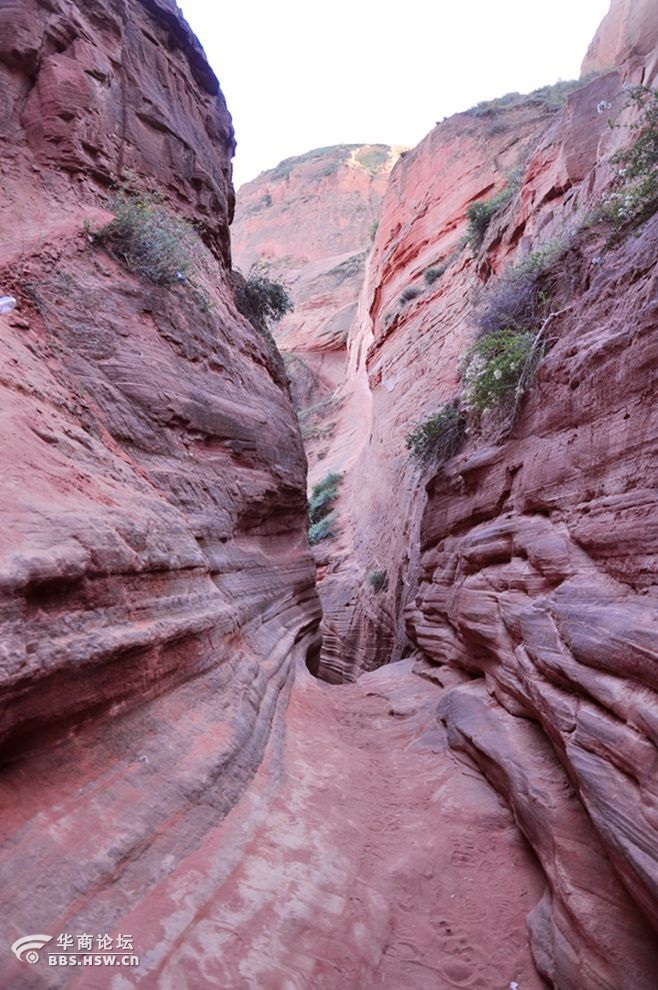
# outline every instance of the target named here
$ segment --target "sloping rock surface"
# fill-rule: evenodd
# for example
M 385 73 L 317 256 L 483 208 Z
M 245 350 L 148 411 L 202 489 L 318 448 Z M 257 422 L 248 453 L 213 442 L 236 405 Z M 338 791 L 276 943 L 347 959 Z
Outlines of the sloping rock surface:
M 287 388 L 267 342 L 235 310 L 230 269 L 232 125 L 216 80 L 175 4 L 161 2 L 21 0 L 0 9 L 0 288 L 18 299 L 18 310 L 0 317 L 2 473 L 0 480 L 0 741 L 2 760 L 2 912 L 5 944 L 33 931 L 118 930 L 120 920 L 216 828 L 254 774 L 273 730 L 279 731 L 295 668 L 317 646 L 318 602 L 306 533 L 305 459 Z M 165 289 L 138 279 L 88 234 L 106 221 L 110 184 L 124 178 L 164 195 L 179 214 L 198 223 L 198 285 Z M 42 985 L 36 970 L 2 953 L 0 984 L 13 987 Z
M 655 411 L 658 219 L 616 239 L 592 218 L 615 175 L 609 158 L 633 139 L 633 113 L 624 91 L 630 85 L 656 86 L 656 7 L 636 0 L 614 5 L 591 49 L 582 84 L 503 98 L 443 122 L 393 169 L 354 322 L 349 334 L 347 374 L 338 391 L 345 399 L 324 464 L 346 474 L 337 505 L 339 536 L 320 545 L 325 641 L 315 672 L 328 681 L 347 681 L 411 649 L 402 629 L 425 656 L 420 668 L 463 672 L 474 682 L 446 693 L 438 713 L 452 746 L 476 765 L 509 802 L 546 875 L 547 892 L 529 920 L 534 955 L 542 975 L 559 990 L 649 990 L 655 986 L 658 883 L 656 796 L 656 512 L 658 424 Z M 440 472 L 412 464 L 404 445 L 407 432 L 459 393 L 462 363 L 504 271 L 542 256 L 553 255 L 543 286 L 551 305 L 547 352 L 510 437 L 471 432 L 463 451 Z M 479 247 L 465 245 L 468 205 L 489 198 L 508 184 L 511 195 L 493 218 Z M 382 588 L 368 579 L 381 570 L 387 575 Z

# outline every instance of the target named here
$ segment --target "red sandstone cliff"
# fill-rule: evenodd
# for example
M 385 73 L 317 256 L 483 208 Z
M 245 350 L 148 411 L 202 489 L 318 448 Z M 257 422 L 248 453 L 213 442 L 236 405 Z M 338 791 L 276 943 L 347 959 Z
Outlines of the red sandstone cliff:
M 653 0 L 611 0 L 610 9 L 600 26 L 585 56 L 582 67 L 582 76 L 586 77 L 593 72 L 603 72 L 625 64 L 630 69 L 640 74 L 645 71 L 648 78 L 652 77 L 655 71 L 656 50 L 655 41 L 655 22 L 656 12 Z
M 322 657 L 315 670 L 326 680 L 346 680 L 417 647 L 420 672 L 447 685 L 438 713 L 453 748 L 464 754 L 506 798 L 545 872 L 547 892 L 528 920 L 538 969 L 555 988 L 651 990 L 655 985 L 658 884 L 655 765 L 656 499 L 655 347 L 658 220 L 648 220 L 639 233 L 611 246 L 589 219 L 613 177 L 609 156 L 630 140 L 627 129 L 609 127 L 610 118 L 630 122 L 623 91 L 624 84 L 656 85 L 656 18 L 653 6 L 637 0 L 614 6 L 585 62 L 585 71 L 609 69 L 562 98 L 559 90 L 495 102 L 442 123 L 393 169 L 348 346 L 348 371 L 336 391 L 339 412 L 321 469 L 346 472 L 338 504 L 339 534 L 318 547 L 325 618 Z M 462 361 L 477 332 L 478 313 L 497 275 L 547 246 L 559 256 L 547 284 L 552 300 L 551 346 L 511 437 L 497 445 L 472 436 L 463 453 L 433 478 L 410 462 L 404 441 L 411 427 L 458 393 Z M 519 186 L 488 228 L 481 250 L 464 247 L 467 206 L 503 188 L 513 171 Z M 367 576 L 385 570 L 386 586 L 373 588 Z M 428 267 L 444 270 L 429 286 L 423 278 Z
M 0 670 L 2 689 L 2 910 L 5 943 L 31 932 L 125 930 L 165 876 L 173 875 L 192 850 L 213 847 L 215 829 L 258 767 L 273 729 L 277 737 L 295 666 L 314 646 L 319 611 L 306 535 L 305 459 L 287 391 L 275 379 L 267 342 L 236 312 L 230 278 L 232 125 L 215 77 L 175 5 L 163 0 L 16 0 L 0 8 L 0 292 L 16 296 L 19 309 L 1 317 L 2 414 Z M 198 224 L 201 297 L 187 288 L 161 289 L 132 275 L 123 263 L 93 242 L 84 226 L 104 223 L 111 183 L 125 176 L 165 195 L 177 212 Z M 142 914 L 143 951 L 174 942 L 186 926 L 173 891 L 168 908 Z M 2 951 L 0 983 L 13 987 L 35 987 L 36 971 Z M 68 976 L 50 971 L 51 987 Z
M 263 257 L 292 284 L 298 307 L 279 337 L 314 373 L 294 380 L 301 402 L 332 395 L 332 433 L 311 443 L 315 475 L 344 470 L 337 538 L 317 546 L 326 616 L 323 656 L 315 654 L 318 607 L 305 533 L 304 454 L 269 346 L 234 310 L 229 269 L 231 125 L 214 77 L 174 5 L 163 0 L 21 0 L 0 9 L 0 131 L 4 139 L 0 290 L 18 296 L 18 312 L 1 317 L 4 463 L 0 669 L 3 677 L 2 880 L 6 940 L 33 931 L 131 931 L 143 961 L 135 972 L 94 971 L 97 987 L 412 988 L 495 986 L 541 990 L 528 950 L 525 916 L 536 967 L 556 990 L 655 990 L 657 888 L 655 630 L 656 351 L 658 218 L 613 246 L 585 221 L 610 181 L 609 155 L 629 136 L 607 120 L 623 111 L 623 82 L 655 83 L 655 26 L 647 0 L 614 4 L 585 69 L 615 66 L 561 101 L 554 92 L 498 101 L 442 123 L 394 168 L 361 286 L 354 270 L 385 183 L 331 152 L 289 166 L 318 197 L 285 210 L 296 185 L 264 178 L 239 221 L 241 266 Z M 459 388 L 460 366 L 496 276 L 540 247 L 558 243 L 558 259 L 545 281 L 555 312 L 548 351 L 510 437 L 496 444 L 474 435 L 442 471 L 420 470 L 409 462 L 403 437 Z M 109 187 L 123 174 L 160 187 L 182 215 L 200 223 L 200 293 L 155 288 L 132 275 L 83 228 L 105 222 Z M 520 183 L 474 253 L 463 246 L 467 206 L 506 184 L 513 174 Z M 6 950 L 0 962 L 7 987 L 90 985 L 86 976 L 12 962 Z M 412 658 L 365 674 L 357 684 L 332 689 L 306 676 L 302 660 L 328 680 L 346 680 L 413 649 Z M 384 588 L 367 581 L 374 570 L 387 572 Z M 324 194 L 330 196 L 333 222 L 324 223 Z
M 264 266 L 271 276 L 286 283 L 295 308 L 275 329 L 276 342 L 283 353 L 295 405 L 299 413 L 312 479 L 327 472 L 320 463 L 325 458 L 334 430 L 339 399 L 335 387 L 345 379 L 348 332 L 354 322 L 368 254 L 390 172 L 400 151 L 385 145 L 347 145 L 320 149 L 286 160 L 239 189 L 232 239 L 236 266 L 246 274 L 254 263 Z

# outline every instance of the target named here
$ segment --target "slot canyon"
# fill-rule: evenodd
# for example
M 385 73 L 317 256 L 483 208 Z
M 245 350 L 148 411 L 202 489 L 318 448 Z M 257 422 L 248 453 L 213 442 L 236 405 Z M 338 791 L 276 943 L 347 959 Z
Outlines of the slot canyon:
M 214 70 L 174 0 L 0 0 L 0 298 L 2 470 L 0 474 L 0 855 L 2 936 L 0 986 L 12 990 L 463 990 L 658 990 L 658 102 L 658 10 L 654 0 L 613 0 L 584 58 L 580 80 L 492 100 L 439 122 L 416 147 L 344 143 L 287 159 L 233 191 L 233 122 Z M 149 270 L 126 246 L 124 227 L 155 219 L 170 223 L 171 272 Z M 514 364 L 495 351 L 490 391 L 525 360 L 507 419 L 480 396 L 487 340 L 527 347 Z M 243 305 L 250 272 L 287 287 L 293 306 L 270 330 Z M 74 965 L 69 956 L 82 933 L 136 953 L 134 965 Z M 419 424 L 440 422 L 452 431 L 444 456 L 412 456 Z M 44 933 L 34 962 L 10 949 L 32 933 Z M 177 261 L 189 243 L 190 269 Z

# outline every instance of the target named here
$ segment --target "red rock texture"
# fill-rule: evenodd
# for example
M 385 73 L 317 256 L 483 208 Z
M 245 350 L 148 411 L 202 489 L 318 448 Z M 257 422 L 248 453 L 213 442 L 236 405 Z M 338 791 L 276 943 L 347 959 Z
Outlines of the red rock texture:
M 338 541 L 321 545 L 328 563 L 320 588 L 324 610 L 324 636 L 321 675 L 337 682 L 400 656 L 404 645 L 403 608 L 414 582 L 407 579 L 409 560 L 414 557 L 422 501 L 419 474 L 406 453 L 405 436 L 427 410 L 433 410 L 441 396 L 451 397 L 458 386 L 459 366 L 472 335 L 470 294 L 478 282 L 470 252 L 462 247 L 469 204 L 504 187 L 511 172 L 529 157 L 557 113 L 545 98 L 534 102 L 515 100 L 511 105 L 463 114 L 439 124 L 417 148 L 405 155 L 392 173 L 361 296 L 359 313 L 349 337 L 349 363 L 336 422 L 335 437 L 324 462 L 329 470 L 347 472 L 340 503 L 341 526 Z M 366 575 L 386 569 L 389 583 L 383 592 L 373 592 Z M 425 270 L 449 263 L 449 271 L 429 286 L 424 281 Z M 419 294 L 406 304 L 401 295 L 408 288 Z
M 3 87 L 0 107 L 5 175 L 12 160 L 28 150 L 31 169 L 36 173 L 68 172 L 81 187 L 107 184 L 133 173 L 147 181 L 157 176 L 158 189 L 177 202 L 180 209 L 199 225 L 207 241 L 229 261 L 228 226 L 232 217 L 234 197 L 231 182 L 231 159 L 234 149 L 233 128 L 219 85 L 197 41 L 171 0 L 91 0 L 87 3 L 40 0 L 10 0 L 0 8 L 0 55 Z
M 618 66 L 575 89 L 560 107 L 551 94 L 496 102 L 440 124 L 392 173 L 355 323 L 348 341 L 349 363 L 341 394 L 353 394 L 324 463 L 346 473 L 338 507 L 339 539 L 323 543 L 324 644 L 316 672 L 329 681 L 348 680 L 409 650 L 399 619 L 406 612 L 408 635 L 431 663 L 466 672 L 474 683 L 446 692 L 438 712 L 453 747 L 468 757 L 510 804 L 546 875 L 547 892 L 529 918 L 533 954 L 542 975 L 559 990 L 614 988 L 645 990 L 655 987 L 658 884 L 656 801 L 656 492 L 655 347 L 658 220 L 613 245 L 589 218 L 611 181 L 610 154 L 631 140 L 625 127 L 609 128 L 609 118 L 628 124 L 623 85 L 656 85 L 654 54 L 658 24 L 640 0 L 627 8 L 627 25 L 643 20 L 642 39 Z M 511 437 L 495 445 L 478 436 L 437 476 L 411 465 L 403 441 L 411 426 L 458 394 L 462 358 L 477 334 L 478 316 L 497 275 L 538 249 L 558 245 L 561 253 L 548 282 L 554 311 L 549 351 Z M 490 196 L 516 167 L 519 188 L 494 218 L 477 253 L 462 245 L 469 202 Z M 378 592 L 367 581 L 373 569 L 385 569 L 388 583 Z M 446 265 L 444 273 L 426 288 L 423 271 Z M 400 299 L 407 286 L 420 290 L 409 302 Z
M 430 658 L 480 675 L 477 685 L 456 692 L 443 713 L 458 748 L 464 748 L 508 799 L 546 871 L 550 892 L 530 925 L 539 968 L 557 987 L 652 987 L 658 963 L 650 923 L 658 927 L 658 825 L 652 810 L 656 800 L 656 615 L 655 578 L 658 550 L 656 519 L 658 424 L 649 396 L 655 392 L 658 355 L 655 342 L 658 222 L 654 219 L 635 237 L 606 252 L 599 266 L 577 245 L 564 261 L 568 274 L 565 312 L 555 327 L 556 343 L 542 364 L 539 379 L 513 437 L 506 444 L 465 455 L 430 483 L 421 534 L 421 581 L 418 595 L 408 614 L 410 634 Z M 545 810 L 532 792 L 533 778 L 548 795 Z M 551 824 L 566 788 L 570 801 Z M 598 890 L 592 894 L 591 876 L 598 877 Z
M 235 311 L 229 262 L 231 122 L 213 74 L 173 3 L 25 1 L 2 6 L 0 34 L 0 287 L 18 299 L 18 310 L 0 318 L 3 471 L 0 481 L 0 642 L 2 782 L 2 910 L 4 943 L 35 931 L 111 930 L 205 839 L 240 796 L 282 719 L 296 664 L 316 647 L 319 606 L 306 534 L 305 457 L 285 383 L 266 340 Z M 107 219 L 108 184 L 122 173 L 163 193 L 181 215 L 200 220 L 198 295 L 186 285 L 164 290 L 137 278 L 86 234 L 85 219 L 95 228 Z M 35 987 L 36 972 L 2 950 L 1 985 Z
M 131 932 L 142 963 L 135 971 L 94 970 L 94 987 L 435 990 L 490 989 L 656 990 L 657 887 L 655 630 L 656 350 L 658 218 L 614 246 L 583 222 L 610 182 L 609 155 L 628 138 L 607 119 L 623 112 L 622 82 L 654 82 L 650 50 L 635 45 L 624 62 L 559 102 L 554 93 L 496 102 L 443 123 L 394 168 L 360 293 L 354 272 L 343 281 L 337 269 L 363 251 L 368 208 L 356 223 L 354 204 L 382 195 L 384 181 L 337 156 L 290 165 L 333 199 L 286 207 L 295 186 L 283 174 L 242 219 L 245 267 L 267 249 L 274 274 L 296 272 L 297 317 L 282 327 L 282 343 L 319 363 L 294 381 L 304 402 L 311 401 L 320 365 L 336 407 L 332 435 L 312 449 L 315 473 L 342 470 L 338 536 L 317 549 L 326 616 L 324 651 L 318 649 L 319 606 L 306 536 L 305 459 L 282 373 L 267 343 L 235 310 L 229 261 L 231 123 L 213 75 L 173 4 L 158 0 L 13 0 L 0 11 L 0 126 L 3 196 L 0 202 L 0 290 L 18 298 L 19 310 L 0 317 L 3 455 L 0 554 L 2 894 L 5 945 L 27 932 Z M 406 432 L 459 389 L 459 367 L 496 274 L 558 238 L 565 243 L 547 283 L 555 309 L 548 352 L 510 438 L 496 445 L 477 436 L 440 472 L 413 467 L 403 446 Z M 84 229 L 106 221 L 110 183 L 127 173 L 164 191 L 181 215 L 200 220 L 199 291 L 157 288 L 135 278 Z M 468 204 L 501 188 L 516 168 L 520 184 L 474 254 L 462 246 Z M 14 988 L 92 986 L 86 973 L 22 964 L 0 953 L 0 984 Z M 413 656 L 335 688 L 310 678 L 303 663 L 328 680 L 347 680 L 414 649 Z M 375 569 L 387 572 L 380 591 L 367 580 Z M 444 273 L 426 286 L 424 271 L 446 265 Z M 345 323 L 331 325 L 332 298 Z M 344 372 L 342 337 L 351 307 Z
M 656 57 L 655 38 L 655 5 L 652 0 L 611 0 L 610 9 L 600 26 L 587 52 L 582 65 L 582 75 L 586 77 L 592 73 L 603 72 L 620 65 L 637 61 L 638 65 L 646 64 L 650 75 L 655 74 Z
M 328 472 L 323 464 L 335 428 L 336 414 L 344 399 L 335 389 L 345 380 L 348 333 L 355 320 L 367 256 L 391 169 L 400 151 L 385 145 L 345 145 L 317 150 L 285 161 L 239 189 L 232 233 L 235 264 L 246 275 L 253 264 L 263 265 L 272 277 L 285 282 L 295 307 L 275 329 L 276 342 L 283 353 L 295 405 L 299 412 L 312 481 Z
M 142 958 L 138 971 L 95 969 L 94 988 L 249 988 L 316 987 L 320 990 L 371 988 L 420 990 L 507 987 L 515 980 L 525 990 L 543 990 L 528 948 L 524 915 L 542 894 L 542 878 L 510 812 L 483 778 L 456 760 L 433 716 L 442 688 L 413 675 L 408 662 L 367 674 L 359 684 L 336 689 L 314 680 L 302 669 L 293 686 L 286 715 L 286 732 L 271 733 L 262 763 L 248 790 L 221 821 L 214 804 L 222 789 L 204 784 L 203 795 L 180 821 L 180 827 L 156 833 L 150 846 L 128 860 L 112 904 L 119 929 L 133 933 Z M 149 763 L 104 765 L 108 780 L 121 779 L 124 799 L 138 817 L 148 813 L 139 793 L 153 772 Z M 71 812 L 59 785 L 47 820 L 61 851 Z M 101 886 L 92 905 L 79 900 L 79 914 L 68 920 L 67 927 L 105 921 L 105 892 Z M 12 988 L 32 990 L 35 969 L 16 964 L 10 974 Z M 168 770 L 180 782 L 180 738 L 165 746 Z M 95 789 L 85 797 L 90 823 L 109 800 Z M 98 758 L 95 739 L 77 753 L 84 766 Z M 139 899 L 132 893 L 152 870 L 159 878 Z M 37 764 L 39 786 L 55 789 L 53 775 Z M 89 977 L 72 974 L 64 985 L 88 989 Z M 61 986 L 62 971 L 48 969 L 49 987 Z M 30 861 L 29 876 L 39 883 L 38 863 Z M 196 752 L 196 720 L 189 749 Z M 96 872 L 106 864 L 100 856 L 92 864 Z

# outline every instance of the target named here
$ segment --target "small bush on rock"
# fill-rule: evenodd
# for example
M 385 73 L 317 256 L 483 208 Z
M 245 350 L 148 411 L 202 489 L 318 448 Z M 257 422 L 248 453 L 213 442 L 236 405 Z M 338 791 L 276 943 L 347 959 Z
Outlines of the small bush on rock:
M 309 517 L 312 523 L 317 521 L 327 514 L 330 507 L 336 499 L 339 485 L 342 479 L 341 475 L 337 473 L 330 473 L 320 482 L 313 487 L 309 504 Z
M 479 325 L 483 332 L 488 333 L 506 328 L 520 330 L 527 330 L 539 325 L 544 317 L 549 299 L 546 289 L 542 287 L 542 278 L 554 265 L 558 257 L 566 249 L 563 241 L 552 241 L 532 252 L 519 264 L 508 269 L 496 280 L 487 293 L 480 314 Z
M 383 590 L 387 582 L 387 574 L 385 570 L 374 570 L 368 573 L 367 578 L 369 583 L 375 592 Z
M 600 208 L 600 218 L 611 223 L 616 232 L 625 225 L 637 226 L 654 214 L 658 208 L 658 91 L 640 85 L 629 88 L 626 106 L 633 105 L 641 112 L 638 121 L 630 126 L 631 130 L 638 133 L 638 137 L 629 148 L 619 151 L 611 158 L 611 162 L 616 168 L 616 175 L 611 189 L 603 196 Z
M 463 441 L 465 434 L 465 423 L 464 416 L 454 403 L 444 406 L 435 414 L 415 426 L 414 430 L 406 436 L 406 445 L 415 459 L 426 463 L 431 462 L 438 466 L 444 463 L 458 451 Z
M 536 290 L 537 276 L 530 272 L 518 272 L 511 270 L 503 275 L 489 290 L 485 298 L 479 317 L 480 329 L 486 333 L 494 332 L 505 328 L 517 330 L 521 330 L 536 322 L 540 303 Z
M 478 251 L 482 243 L 487 229 L 493 217 L 511 198 L 514 192 L 514 185 L 508 183 L 503 189 L 489 200 L 482 200 L 472 203 L 467 209 L 467 216 L 469 223 L 467 231 L 468 242 L 474 252 Z
M 424 281 L 428 286 L 434 283 L 446 270 L 446 266 L 438 266 L 436 267 L 431 267 L 425 270 L 424 275 Z
M 309 545 L 314 546 L 323 540 L 334 537 L 335 533 L 332 527 L 334 518 L 333 511 L 316 522 L 310 525 L 308 533 Z
M 309 541 L 313 546 L 325 539 L 334 536 L 333 523 L 334 518 L 332 507 L 337 497 L 339 486 L 342 480 L 342 475 L 335 473 L 330 473 L 313 487 L 309 501 Z
M 237 289 L 235 295 L 237 308 L 254 326 L 263 331 L 269 331 L 271 326 L 281 320 L 285 314 L 293 310 L 293 304 L 284 284 L 269 277 L 266 272 L 255 264 L 251 269 L 249 275 Z
M 481 337 L 470 350 L 465 363 L 462 398 L 466 409 L 479 416 L 491 413 L 508 414 L 519 401 L 531 380 L 537 364 L 541 357 L 541 346 L 536 346 L 536 335 L 529 331 L 519 331 L 513 328 L 503 328 Z
M 194 263 L 197 236 L 192 226 L 175 215 L 159 196 L 145 193 L 133 194 L 121 192 L 114 199 L 111 206 L 115 218 L 94 235 L 96 240 L 110 245 L 125 262 L 130 271 L 159 285 L 170 286 L 185 281 Z
M 405 304 L 416 298 L 421 294 L 421 290 L 418 288 L 413 286 L 409 286 L 402 291 L 400 298 L 400 304 Z

